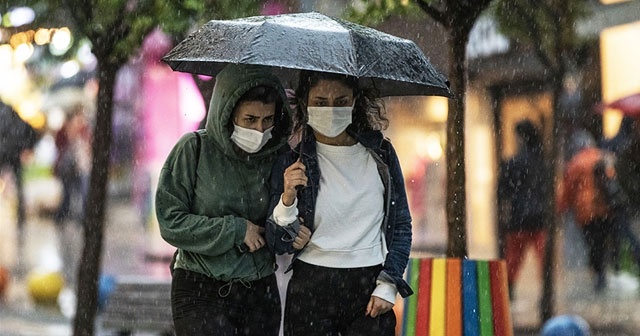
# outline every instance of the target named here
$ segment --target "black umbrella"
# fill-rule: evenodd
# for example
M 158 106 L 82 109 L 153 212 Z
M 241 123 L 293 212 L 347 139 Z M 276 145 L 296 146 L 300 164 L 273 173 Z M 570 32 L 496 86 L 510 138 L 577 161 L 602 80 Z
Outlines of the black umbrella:
M 297 76 L 297 71 L 302 69 L 345 74 L 360 78 L 364 85 L 372 85 L 379 90 L 381 96 L 427 95 L 452 97 L 445 77 L 437 71 L 414 42 L 344 20 L 312 12 L 306 13 L 250 17 L 233 20 L 212 20 L 181 42 L 162 58 L 173 70 L 214 76 L 228 63 L 252 64 L 270 66 L 281 79 L 291 85 Z

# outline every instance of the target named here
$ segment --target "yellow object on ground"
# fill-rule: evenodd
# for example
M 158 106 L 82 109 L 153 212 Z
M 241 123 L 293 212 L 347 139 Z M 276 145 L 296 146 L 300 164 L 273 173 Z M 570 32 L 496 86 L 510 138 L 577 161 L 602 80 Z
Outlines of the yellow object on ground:
M 64 286 L 64 280 L 62 274 L 59 272 L 33 272 L 28 275 L 27 284 L 28 292 L 35 303 L 42 304 L 56 304 L 58 296 L 63 288 Z

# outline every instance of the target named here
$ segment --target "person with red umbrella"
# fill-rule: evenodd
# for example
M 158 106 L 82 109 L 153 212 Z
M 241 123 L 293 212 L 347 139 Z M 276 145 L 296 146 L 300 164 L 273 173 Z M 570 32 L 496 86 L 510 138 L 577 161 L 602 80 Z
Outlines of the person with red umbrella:
M 575 216 L 575 220 L 582 233 L 588 248 L 588 259 L 589 265 L 595 277 L 595 284 L 594 288 L 596 292 L 601 292 L 607 287 L 606 268 L 606 258 L 607 244 L 612 233 L 611 229 L 613 225 L 611 217 L 612 213 L 605 196 L 598 186 L 596 176 L 596 167 L 604 163 L 610 162 L 611 155 L 596 146 L 595 140 L 591 137 L 586 137 L 583 147 L 567 162 L 557 195 L 557 209 L 559 213 L 572 212 Z
M 606 107 L 619 110 L 628 116 L 636 117 L 640 117 L 640 93 L 636 93 L 628 96 L 623 97 L 610 103 L 606 105 Z
M 621 186 L 628 197 L 630 202 L 630 208 L 638 209 L 640 206 L 640 112 L 635 115 L 633 122 L 630 142 L 623 151 L 619 154 L 616 166 L 617 175 Z
M 640 92 L 634 94 L 628 95 L 603 105 L 599 105 L 598 110 L 602 111 L 606 108 L 618 110 L 624 115 L 623 124 L 621 128 L 626 125 L 628 129 L 627 136 L 624 147 L 620 149 L 616 166 L 616 172 L 622 188 L 630 199 L 632 207 L 640 205 Z
M 640 204 L 640 93 L 625 96 L 601 107 L 614 109 L 623 113 L 623 117 L 618 134 L 614 138 L 603 143 L 605 149 L 611 150 L 616 155 L 615 174 L 612 178 L 601 178 L 604 189 L 613 212 L 613 219 L 616 230 L 615 241 L 613 248 L 614 264 L 617 272 L 620 267 L 620 243 L 624 238 L 628 241 L 633 258 L 638 265 L 640 265 L 640 241 L 636 236 L 630 225 L 633 218 L 637 218 Z

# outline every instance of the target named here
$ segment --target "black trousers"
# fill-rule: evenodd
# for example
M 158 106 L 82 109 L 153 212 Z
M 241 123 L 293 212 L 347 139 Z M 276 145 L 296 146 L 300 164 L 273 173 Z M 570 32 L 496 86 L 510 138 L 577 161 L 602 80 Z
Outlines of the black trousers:
M 586 244 L 587 244 L 589 256 L 589 265 L 594 272 L 600 277 L 604 277 L 606 269 L 606 254 L 607 256 L 609 238 L 614 231 L 610 218 L 603 219 L 599 218 L 597 219 L 593 219 L 582 228 Z
M 374 318 L 365 315 L 367 305 L 376 286 L 376 279 L 382 266 L 358 268 L 330 268 L 311 265 L 298 260 L 294 263 L 293 274 L 288 285 L 284 321 L 284 336 L 338 336 L 372 335 L 383 336 L 393 336 L 395 332 L 396 318 L 393 310 Z
M 195 272 L 187 271 L 179 268 L 174 270 L 172 284 L 171 300 L 175 331 L 178 336 L 216 335 L 221 336 L 241 335 L 248 336 L 277 336 L 279 332 L 281 313 L 281 304 L 275 274 L 252 282 L 235 282 L 231 283 L 216 280 Z

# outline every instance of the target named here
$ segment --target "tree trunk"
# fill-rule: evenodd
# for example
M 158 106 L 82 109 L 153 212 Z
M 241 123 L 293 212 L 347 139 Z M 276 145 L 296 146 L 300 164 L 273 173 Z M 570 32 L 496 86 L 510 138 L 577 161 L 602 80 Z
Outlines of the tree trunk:
M 447 257 L 454 258 L 462 258 L 467 256 L 466 211 L 466 201 L 465 186 L 466 182 L 465 171 L 465 148 L 464 144 L 465 124 L 464 116 L 465 112 L 465 103 L 464 99 L 467 80 L 466 46 L 470 29 L 457 25 L 454 19 L 454 23 L 449 30 L 450 38 L 449 75 L 450 85 L 454 95 L 454 99 L 449 100 L 449 115 L 447 120 L 446 165 L 448 171 L 447 175 L 446 208 L 448 228 Z
M 99 87 L 97 105 L 97 113 L 92 148 L 92 167 L 83 223 L 84 233 L 84 244 L 81 259 L 79 263 L 77 281 L 77 303 L 73 334 L 77 336 L 90 336 L 94 334 L 94 327 L 97 310 L 97 297 L 99 273 L 101 269 L 101 265 L 107 185 L 109 169 L 110 151 L 112 136 L 112 117 L 113 93 L 118 66 L 105 61 L 106 58 L 99 58 L 100 62 L 99 79 Z
M 563 79 L 566 71 L 561 67 L 554 74 L 552 79 L 552 104 L 553 108 L 552 119 L 552 134 L 549 138 L 550 143 L 547 147 L 549 152 L 545 161 L 548 162 L 546 170 L 548 199 L 547 210 L 545 214 L 545 221 L 547 224 L 547 238 L 543 263 L 544 272 L 543 277 L 542 295 L 540 307 L 540 315 L 542 322 L 546 321 L 554 315 L 555 307 L 555 301 L 554 286 L 556 265 L 555 264 L 555 251 L 556 239 L 559 227 L 558 222 L 558 217 L 555 210 L 556 190 L 560 153 L 559 142 L 557 138 L 560 133 L 560 125 L 559 119 L 560 111 L 560 98 L 563 92 Z

